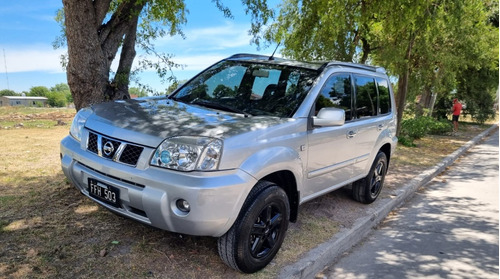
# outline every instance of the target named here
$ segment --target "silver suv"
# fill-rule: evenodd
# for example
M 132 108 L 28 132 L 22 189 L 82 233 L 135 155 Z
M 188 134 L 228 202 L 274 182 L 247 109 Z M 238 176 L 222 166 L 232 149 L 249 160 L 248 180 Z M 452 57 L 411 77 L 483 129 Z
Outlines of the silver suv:
M 352 198 L 363 203 L 371 203 L 379 196 L 390 160 L 397 143 L 395 106 L 392 88 L 383 68 L 341 62 L 307 63 L 247 54 L 236 54 L 215 64 L 194 77 L 168 96 L 109 102 L 80 110 L 74 118 L 69 135 L 61 141 L 62 168 L 65 174 L 84 195 L 113 212 L 161 229 L 184 234 L 219 237 L 218 246 L 220 256 L 227 265 L 242 272 L 251 273 L 263 268 L 273 259 L 282 244 L 289 222 L 296 221 L 300 204 L 344 186 L 352 185 Z

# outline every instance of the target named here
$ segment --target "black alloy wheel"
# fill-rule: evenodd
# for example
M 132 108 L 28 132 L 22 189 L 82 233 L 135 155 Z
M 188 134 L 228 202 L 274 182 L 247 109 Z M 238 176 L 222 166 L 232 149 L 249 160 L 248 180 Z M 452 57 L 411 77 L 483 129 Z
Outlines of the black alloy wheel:
M 256 258 L 262 258 L 268 255 L 273 248 L 274 248 L 279 237 L 283 232 L 281 232 L 283 219 L 283 215 L 277 205 L 273 204 L 274 205 L 270 205 L 263 209 L 255 221 L 250 233 L 250 239 L 249 243 L 252 256 Z
M 368 204 L 373 202 L 377 199 L 381 192 L 387 171 L 387 157 L 384 152 L 379 152 L 376 157 L 367 176 L 353 183 L 352 188 L 352 195 L 353 199 L 362 203 Z
M 282 188 L 271 182 L 265 181 L 259 181 L 250 192 L 246 199 L 237 219 L 231 228 L 222 236 L 218 240 L 218 249 L 221 259 L 229 266 L 239 271 L 246 273 L 253 273 L 267 266 L 273 259 L 279 250 L 286 234 L 288 228 L 290 211 L 288 198 L 285 192 Z
M 370 190 L 370 194 L 372 199 L 376 199 L 380 193 L 383 183 L 385 177 L 386 169 L 386 161 L 380 159 L 374 169 L 370 184 L 371 185 Z

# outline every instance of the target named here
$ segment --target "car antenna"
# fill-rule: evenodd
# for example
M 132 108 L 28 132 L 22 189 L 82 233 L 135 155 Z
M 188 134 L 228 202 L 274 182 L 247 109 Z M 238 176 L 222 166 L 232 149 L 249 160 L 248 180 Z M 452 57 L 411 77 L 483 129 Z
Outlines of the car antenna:
M 274 60 L 274 55 L 279 46 L 281 42 L 280 41 L 277 45 L 277 46 L 270 57 L 269 58 L 268 60 L 270 61 Z

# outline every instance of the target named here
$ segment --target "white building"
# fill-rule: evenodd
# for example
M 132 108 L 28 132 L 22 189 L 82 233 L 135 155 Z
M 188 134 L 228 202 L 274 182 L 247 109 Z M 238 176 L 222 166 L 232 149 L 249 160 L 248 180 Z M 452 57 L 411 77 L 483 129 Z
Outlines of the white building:
M 36 106 L 34 107 L 42 106 L 42 107 L 46 105 L 48 99 L 45 97 L 37 97 L 15 96 L 1 96 L 0 99 L 0 106 Z

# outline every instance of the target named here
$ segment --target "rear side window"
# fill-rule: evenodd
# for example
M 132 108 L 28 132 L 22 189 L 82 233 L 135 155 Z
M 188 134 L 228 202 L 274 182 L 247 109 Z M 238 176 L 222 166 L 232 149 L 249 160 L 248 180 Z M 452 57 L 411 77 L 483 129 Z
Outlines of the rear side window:
M 377 78 L 377 83 L 379 98 L 379 113 L 377 114 L 385 114 L 391 112 L 391 101 L 390 96 L 389 85 L 387 80 L 382 78 Z
M 322 88 L 317 100 L 316 99 L 315 116 L 321 108 L 326 107 L 331 107 L 340 108 L 345 110 L 345 120 L 347 121 L 352 119 L 352 115 L 351 106 L 352 102 L 351 87 L 351 79 L 349 74 L 334 74 L 327 80 Z
M 373 116 L 377 115 L 378 100 L 377 99 L 377 90 L 374 78 L 361 76 L 355 76 L 356 100 L 356 117 L 361 118 Z

